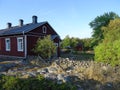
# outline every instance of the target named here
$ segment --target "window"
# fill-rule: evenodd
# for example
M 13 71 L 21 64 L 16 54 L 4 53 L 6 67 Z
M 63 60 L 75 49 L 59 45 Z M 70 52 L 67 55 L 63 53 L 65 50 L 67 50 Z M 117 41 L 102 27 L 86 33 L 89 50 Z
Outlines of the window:
M 5 39 L 6 51 L 10 51 L 10 38 L 7 38 Z
M 18 37 L 17 40 L 17 50 L 19 51 L 23 51 L 23 37 Z
M 48 27 L 44 26 L 42 28 L 43 33 L 47 33 L 47 28 Z

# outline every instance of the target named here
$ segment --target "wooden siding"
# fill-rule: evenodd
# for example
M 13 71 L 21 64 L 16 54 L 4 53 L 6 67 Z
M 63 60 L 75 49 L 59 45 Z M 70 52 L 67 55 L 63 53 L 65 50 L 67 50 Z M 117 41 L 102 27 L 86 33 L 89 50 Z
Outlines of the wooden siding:
M 27 55 L 35 55 L 34 51 L 33 53 L 33 48 L 34 48 L 39 37 L 33 36 L 27 36 Z
M 1 45 L 0 55 L 16 56 L 23 57 L 24 57 L 24 52 L 17 51 L 17 37 L 13 36 L 14 37 L 4 37 L 0 38 L 0 42 L 1 44 L 0 47 Z M 10 51 L 6 51 L 5 38 L 10 38 Z M 19 35 L 18 37 L 20 37 Z M 24 43 L 23 42 L 23 44 L 24 44 Z
M 29 32 L 31 34 L 42 35 L 40 36 L 44 35 L 42 36 L 47 35 L 57 35 L 57 34 L 48 24 L 44 24 L 46 25 L 43 25 Z M 47 27 L 47 32 L 45 33 L 43 33 L 42 27 L 45 26 Z

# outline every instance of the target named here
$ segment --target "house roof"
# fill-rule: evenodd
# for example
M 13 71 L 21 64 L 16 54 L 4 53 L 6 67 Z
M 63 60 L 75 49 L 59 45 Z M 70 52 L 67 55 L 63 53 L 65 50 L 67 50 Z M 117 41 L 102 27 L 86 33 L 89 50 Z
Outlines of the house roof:
M 44 24 L 49 22 L 44 21 L 46 22 L 34 23 L 36 24 L 32 23 L 21 26 L 17 26 L 13 27 L 0 30 L 0 36 L 11 35 L 19 34 L 26 33 L 38 27 L 43 25 Z

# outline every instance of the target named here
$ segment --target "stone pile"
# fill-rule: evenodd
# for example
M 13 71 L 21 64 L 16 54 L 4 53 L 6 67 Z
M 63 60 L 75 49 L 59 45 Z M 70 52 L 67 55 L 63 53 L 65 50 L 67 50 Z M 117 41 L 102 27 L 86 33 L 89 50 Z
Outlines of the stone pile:
M 64 82 L 70 82 L 75 84 L 81 88 L 81 87 L 79 83 L 77 83 L 81 80 L 92 79 L 100 81 L 104 80 L 102 78 L 106 79 L 107 80 L 106 78 L 109 77 L 109 80 L 116 79 L 109 75 L 108 77 L 107 71 L 110 75 L 111 73 L 111 72 L 115 71 L 118 73 L 115 75 L 120 75 L 120 69 L 112 68 L 109 64 L 97 63 L 93 61 L 77 61 L 67 58 L 60 58 L 58 59 L 51 63 L 52 64 L 48 66 L 45 62 L 42 64 L 46 64 L 42 68 L 38 65 L 34 65 L 21 61 L 14 63 L 4 64 L 0 64 L 0 74 L 10 75 L 15 76 L 19 76 L 21 78 L 36 77 L 38 75 L 42 75 L 47 79 L 53 80 L 57 81 L 58 84 L 60 84 Z M 79 89 L 81 90 L 83 89 Z

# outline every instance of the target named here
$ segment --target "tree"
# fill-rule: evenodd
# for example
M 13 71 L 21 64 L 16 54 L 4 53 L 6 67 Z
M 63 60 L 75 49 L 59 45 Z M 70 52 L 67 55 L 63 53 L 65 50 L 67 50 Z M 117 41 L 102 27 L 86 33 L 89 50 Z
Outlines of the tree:
M 102 28 L 102 29 L 104 32 L 104 38 L 103 42 L 98 45 L 95 49 L 95 60 L 97 61 L 109 63 L 114 66 L 116 65 L 120 65 L 120 19 L 114 19 L 116 20 L 111 20 L 108 26 Z
M 94 20 L 89 23 L 90 26 L 93 30 L 93 35 L 92 33 L 93 41 L 92 40 L 93 47 L 97 45 L 98 45 L 98 42 L 99 44 L 102 40 L 103 38 L 104 40 L 103 31 L 101 28 L 104 26 L 107 26 L 109 24 L 110 20 L 114 20 L 115 18 L 119 18 L 119 17 L 116 13 L 112 12 L 108 12 L 110 13 L 104 13 L 103 15 L 99 16 L 97 16 Z
M 38 39 L 37 44 L 36 44 L 34 49 L 32 50 L 43 58 L 46 59 L 47 59 L 51 57 L 52 55 L 56 53 L 56 46 L 55 46 L 53 41 L 52 41 L 50 36 L 46 36 L 46 37 L 43 38 L 45 39 Z
M 83 42 L 84 51 L 91 50 L 93 50 L 92 46 L 91 48 L 92 44 L 91 46 L 92 38 L 84 38 L 86 39 L 81 39 L 82 44 Z
M 71 41 L 69 35 L 67 35 L 62 41 L 62 45 L 61 43 L 62 48 L 66 48 L 66 47 L 70 46 Z
M 62 48 L 70 47 L 70 48 L 74 49 L 75 47 L 79 42 L 79 38 L 73 38 L 75 37 L 70 38 L 68 34 L 62 41 L 62 45 L 61 43 Z
M 79 38 L 72 37 L 70 41 L 71 41 L 70 46 L 74 49 L 77 45 L 79 42 Z

